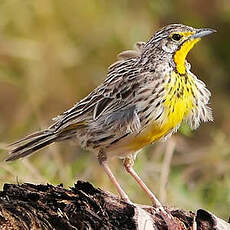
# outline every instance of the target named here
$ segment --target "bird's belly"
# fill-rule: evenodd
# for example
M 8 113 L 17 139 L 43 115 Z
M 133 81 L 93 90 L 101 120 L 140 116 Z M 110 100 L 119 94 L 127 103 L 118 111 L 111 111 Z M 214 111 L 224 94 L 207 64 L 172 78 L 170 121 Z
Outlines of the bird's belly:
M 133 154 L 137 152 L 144 147 L 154 142 L 167 135 L 174 128 L 170 124 L 166 124 L 162 126 L 160 126 L 153 122 L 151 124 L 144 129 L 138 134 L 131 134 L 122 140 L 112 147 L 108 149 L 108 157 L 116 157 L 114 156 L 122 157 L 126 157 L 126 155 Z
M 173 109 L 166 104 L 165 104 L 163 116 L 163 122 L 150 121 L 148 126 L 145 127 L 140 133 L 136 134 L 131 134 L 124 139 L 119 143 L 118 142 L 116 148 L 118 155 L 123 155 L 134 153 L 141 149 L 145 146 L 159 140 L 167 135 L 172 132 L 174 132 L 181 123 L 184 117 L 190 112 L 192 108 L 192 104 L 190 98 L 183 98 L 173 101 Z M 166 102 L 167 104 L 167 99 Z
M 162 138 L 168 134 L 182 122 L 180 121 L 174 123 L 177 123 L 175 124 L 171 122 L 167 122 L 161 125 L 158 124 L 154 122 L 150 123 L 150 125 L 145 128 L 141 133 L 133 137 L 127 144 L 127 148 L 129 152 L 135 152 L 147 145 L 152 143 Z

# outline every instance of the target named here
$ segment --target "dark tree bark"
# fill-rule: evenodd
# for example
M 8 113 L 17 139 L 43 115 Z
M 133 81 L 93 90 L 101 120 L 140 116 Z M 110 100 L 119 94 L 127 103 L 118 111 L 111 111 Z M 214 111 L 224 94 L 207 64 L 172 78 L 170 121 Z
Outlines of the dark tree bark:
M 230 224 L 216 217 L 212 214 L 204 210 L 199 210 L 195 213 L 191 212 L 187 212 L 179 209 L 171 209 L 165 206 L 164 210 L 154 208 L 149 206 L 145 206 L 134 204 L 128 204 L 122 201 L 116 196 L 93 187 L 90 183 L 86 182 L 78 181 L 76 185 L 69 189 L 65 189 L 62 185 L 56 186 L 48 185 L 35 185 L 26 183 L 21 185 L 9 184 L 5 184 L 3 189 L 0 193 L 0 229 L 64 229 L 112 229 L 127 230 L 143 229 L 164 230 L 168 229 L 172 230 L 195 229 L 200 230 L 213 229 L 220 230 L 230 229 Z

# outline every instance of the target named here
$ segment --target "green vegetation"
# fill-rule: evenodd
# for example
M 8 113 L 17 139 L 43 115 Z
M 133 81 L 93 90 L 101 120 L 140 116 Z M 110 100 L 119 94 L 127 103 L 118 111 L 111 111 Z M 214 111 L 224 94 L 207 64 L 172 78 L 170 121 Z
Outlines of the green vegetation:
M 205 208 L 224 218 L 228 218 L 230 203 L 230 108 L 229 104 L 230 79 L 229 74 L 230 52 L 229 38 L 230 30 L 230 1 L 224 0 L 191 0 L 187 1 L 175 0 L 160 1 L 118 0 L 114 1 L 96 0 L 71 0 L 67 1 L 55 0 L 41 0 L 37 1 L 25 0 L 1 0 L 0 6 L 0 147 L 7 143 L 18 139 L 31 132 L 45 127 L 50 124 L 51 118 L 69 108 L 81 98 L 85 96 L 105 78 L 108 65 L 116 61 L 116 55 L 123 50 L 131 49 L 134 43 L 141 40 L 146 41 L 156 29 L 170 23 L 181 23 L 197 27 L 210 27 L 218 30 L 218 33 L 203 39 L 192 51 L 189 56 L 193 71 L 207 84 L 212 93 L 211 103 L 214 113 L 215 122 L 204 124 L 197 130 L 192 132 L 184 125 L 180 133 L 175 136 L 176 148 L 173 158 L 167 186 L 167 203 L 173 206 L 195 210 L 199 208 Z M 45 149 L 29 158 L 11 163 L 1 163 L 0 172 L 0 184 L 20 182 L 49 183 L 57 184 L 62 183 L 66 186 L 70 186 L 78 179 L 89 180 L 97 186 L 107 190 L 115 192 L 113 187 L 99 166 L 94 155 L 84 151 L 70 143 L 59 143 Z M 164 158 L 165 144 L 160 143 L 146 148 L 138 155 L 135 166 L 140 175 L 153 191 L 159 194 L 161 168 Z M 126 174 L 121 165 L 119 160 L 115 160 L 111 162 L 113 170 L 126 191 L 134 202 L 151 203 L 142 192 L 130 176 Z M 5 151 L 1 150 L 1 160 L 6 156 Z

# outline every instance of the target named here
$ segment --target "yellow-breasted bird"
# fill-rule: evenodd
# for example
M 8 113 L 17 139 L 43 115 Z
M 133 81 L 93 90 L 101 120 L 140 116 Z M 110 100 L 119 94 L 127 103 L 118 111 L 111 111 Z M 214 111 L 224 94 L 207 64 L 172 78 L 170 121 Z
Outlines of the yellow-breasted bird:
M 198 29 L 180 24 L 173 24 L 164 27 L 155 33 L 148 42 L 137 43 L 137 51 L 125 51 L 119 55 L 120 60 L 109 67 L 108 73 L 105 81 L 94 90 L 86 97 L 77 103 L 70 109 L 55 118 L 55 122 L 47 129 L 34 133 L 12 144 L 9 156 L 6 161 L 11 161 L 28 155 L 52 143 L 70 139 L 74 139 L 80 146 L 97 154 L 98 161 L 115 186 L 122 199 L 129 200 L 127 195 L 122 189 L 107 164 L 107 160 L 113 157 L 119 157 L 124 159 L 124 165 L 127 170 L 141 186 L 156 206 L 161 206 L 159 201 L 138 176 L 132 167 L 137 152 L 147 145 L 167 137 L 176 132 L 182 121 L 187 122 L 192 129 L 196 129 L 202 121 L 212 121 L 212 112 L 208 106 L 210 94 L 204 83 L 195 76 L 190 70 L 190 65 L 186 60 L 187 54 L 202 37 L 216 31 L 208 28 Z

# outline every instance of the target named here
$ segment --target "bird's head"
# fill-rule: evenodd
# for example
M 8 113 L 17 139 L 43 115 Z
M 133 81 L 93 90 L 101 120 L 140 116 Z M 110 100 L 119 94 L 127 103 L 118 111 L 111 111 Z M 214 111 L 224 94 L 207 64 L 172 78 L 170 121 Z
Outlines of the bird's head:
M 151 46 L 158 49 L 161 49 L 162 53 L 171 54 L 177 70 L 180 74 L 185 74 L 185 60 L 188 53 L 198 41 L 200 41 L 201 37 L 208 35 L 216 31 L 212 29 L 206 28 L 196 29 L 192 27 L 187 26 L 180 24 L 172 24 L 167 26 L 166 26 L 156 32 L 146 45 L 146 48 L 151 47 Z

